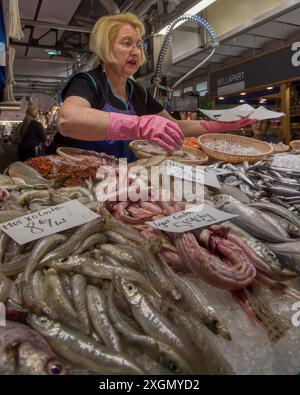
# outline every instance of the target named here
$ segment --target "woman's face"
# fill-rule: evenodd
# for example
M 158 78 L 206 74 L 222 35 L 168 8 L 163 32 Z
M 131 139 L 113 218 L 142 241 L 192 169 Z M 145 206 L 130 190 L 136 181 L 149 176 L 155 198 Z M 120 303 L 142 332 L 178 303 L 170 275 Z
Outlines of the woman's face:
M 127 78 L 135 74 L 140 66 L 142 54 L 143 44 L 139 31 L 128 24 L 124 24 L 120 29 L 116 38 L 113 45 L 113 54 L 118 62 L 113 66 L 116 67 L 119 73 L 123 75 Z

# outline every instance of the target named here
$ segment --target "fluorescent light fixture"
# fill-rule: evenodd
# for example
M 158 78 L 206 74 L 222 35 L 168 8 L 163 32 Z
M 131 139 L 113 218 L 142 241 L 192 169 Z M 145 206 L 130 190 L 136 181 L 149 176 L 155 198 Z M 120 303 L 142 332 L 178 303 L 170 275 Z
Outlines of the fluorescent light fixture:
M 54 56 L 60 56 L 62 54 L 61 51 L 55 50 L 45 50 L 45 51 L 49 57 Z
M 241 103 L 245 103 L 245 100 L 242 99 L 238 101 Z
M 222 97 L 217 98 L 220 100 L 224 100 L 226 98 Z
M 246 94 L 247 93 L 243 92 L 239 95 L 244 96 L 246 96 Z
M 273 87 L 267 87 L 267 90 L 273 90 L 275 88 Z
M 183 14 L 184 15 L 196 15 L 200 13 L 203 10 L 208 7 L 216 1 L 217 0 L 202 0 Z M 158 34 L 160 34 L 165 35 L 169 26 L 169 25 L 160 30 Z M 183 21 L 179 21 L 174 27 L 174 29 L 175 29 L 186 22 L 186 20 L 181 20 Z

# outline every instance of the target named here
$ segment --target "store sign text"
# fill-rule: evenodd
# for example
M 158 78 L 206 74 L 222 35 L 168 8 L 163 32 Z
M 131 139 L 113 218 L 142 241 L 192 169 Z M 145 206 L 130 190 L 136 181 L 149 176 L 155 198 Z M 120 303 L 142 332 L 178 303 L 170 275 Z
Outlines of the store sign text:
M 235 74 L 234 74 L 224 77 L 218 79 L 217 82 L 217 86 L 219 87 L 242 81 L 244 80 L 244 76 L 245 72 L 240 72 Z
M 291 62 L 292 60 L 292 65 L 295 67 L 299 67 L 300 65 L 300 42 L 295 42 L 292 47 L 292 51 L 295 52 L 292 57 Z

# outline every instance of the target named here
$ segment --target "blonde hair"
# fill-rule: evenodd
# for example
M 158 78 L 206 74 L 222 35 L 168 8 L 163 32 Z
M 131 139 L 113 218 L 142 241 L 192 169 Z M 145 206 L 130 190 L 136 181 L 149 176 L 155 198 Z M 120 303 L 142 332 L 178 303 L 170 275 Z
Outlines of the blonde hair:
M 94 26 L 91 34 L 90 41 L 90 49 L 98 58 L 95 65 L 114 63 L 118 63 L 114 56 L 112 52 L 112 47 L 115 40 L 120 29 L 123 25 L 128 24 L 139 31 L 142 38 L 145 33 L 145 28 L 141 20 L 137 16 L 133 14 L 128 12 L 128 13 L 113 15 L 105 16 L 99 19 Z M 141 65 L 146 61 L 144 50 L 142 50 L 141 57 Z
M 17 131 L 16 136 L 17 143 L 20 144 L 23 140 L 25 136 L 28 129 L 29 125 L 33 119 L 34 120 L 38 115 L 38 111 L 37 108 L 33 107 L 28 107 L 26 112 L 26 116 L 24 117 L 23 121 L 20 125 Z

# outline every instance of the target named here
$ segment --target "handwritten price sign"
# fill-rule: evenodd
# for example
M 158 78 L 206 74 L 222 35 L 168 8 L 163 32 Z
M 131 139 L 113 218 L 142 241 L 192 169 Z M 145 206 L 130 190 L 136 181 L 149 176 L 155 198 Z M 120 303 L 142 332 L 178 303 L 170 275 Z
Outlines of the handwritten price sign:
M 217 223 L 223 222 L 236 216 L 237 215 L 232 215 L 216 209 L 214 207 L 204 204 L 195 208 L 186 210 L 158 220 L 151 222 L 150 221 L 150 225 L 158 229 L 169 232 L 180 233 L 210 226 Z
M 0 228 L 14 240 L 19 244 L 24 244 L 51 234 L 58 233 L 77 226 L 82 225 L 95 219 L 99 216 L 84 206 L 77 200 L 71 200 L 71 201 L 44 209 L 33 213 L 28 214 L 13 220 L 11 220 L 0 225 Z

